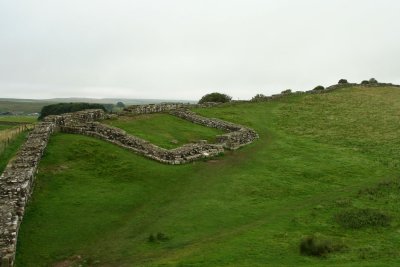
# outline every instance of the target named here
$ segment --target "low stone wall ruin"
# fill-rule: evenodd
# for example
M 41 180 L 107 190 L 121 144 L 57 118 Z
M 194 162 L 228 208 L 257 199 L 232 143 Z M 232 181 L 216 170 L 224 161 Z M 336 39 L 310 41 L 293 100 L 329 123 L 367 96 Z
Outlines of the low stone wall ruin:
M 0 178 L 0 267 L 9 267 L 14 265 L 17 239 L 19 227 L 23 217 L 25 208 L 32 192 L 36 172 L 41 158 L 51 135 L 54 131 L 86 135 L 98 138 L 128 149 L 146 157 L 168 164 L 181 164 L 191 162 L 199 159 L 213 157 L 223 152 L 224 147 L 234 149 L 251 142 L 259 136 L 253 130 L 239 125 L 216 119 L 205 118 L 187 110 L 181 110 L 181 105 L 177 105 L 167 107 L 150 109 L 148 105 L 137 109 L 139 113 L 150 113 L 158 110 L 167 111 L 176 111 L 172 114 L 195 123 L 210 127 L 221 129 L 229 133 L 217 136 L 218 144 L 209 144 L 205 141 L 193 144 L 187 144 L 175 149 L 166 150 L 137 137 L 128 134 L 121 129 L 102 124 L 97 121 L 108 117 L 102 110 L 88 110 L 46 117 L 43 122 L 39 123 L 29 135 L 27 140 L 18 153 L 15 159 L 6 168 Z
M 35 128 L 29 135 L 27 140 L 18 153 L 16 157 L 6 168 L 0 178 L 0 267 L 6 267 L 13 266 L 15 255 L 18 232 L 19 228 L 24 212 L 26 204 L 32 192 L 35 176 L 40 160 L 48 142 L 50 136 L 54 129 L 55 124 L 51 122 L 43 122 L 38 124 Z
M 221 103 L 209 102 L 208 103 L 200 104 L 178 103 L 163 103 L 157 104 L 135 105 L 131 105 L 125 108 L 124 108 L 123 112 L 129 114 L 135 115 L 144 114 L 154 113 L 167 112 L 174 110 L 190 108 L 200 108 L 211 107 L 217 105 Z
M 157 146 L 147 141 L 137 137 L 127 134 L 124 130 L 96 122 L 90 122 L 83 124 L 78 124 L 66 126 L 61 126 L 60 131 L 68 133 L 80 134 L 95 137 L 99 139 L 107 141 L 119 146 L 126 148 L 139 154 L 163 163 L 172 164 L 181 164 L 186 163 L 203 158 L 207 158 L 215 156 L 223 152 L 222 145 L 202 143 L 190 144 L 184 145 L 178 148 L 168 150 Z
M 253 130 L 244 126 L 240 125 L 214 118 L 209 118 L 201 116 L 189 110 L 185 109 L 171 111 L 170 114 L 176 116 L 194 123 L 209 127 L 216 128 L 228 132 L 228 133 L 221 135 L 217 135 L 217 143 L 222 145 L 226 148 L 231 149 L 236 149 L 244 145 L 248 144 L 252 142 L 257 138 L 258 138 L 258 134 Z
M 102 109 L 90 109 L 71 113 L 67 113 L 60 115 L 52 115 L 45 117 L 44 121 L 47 122 L 51 122 L 55 123 L 58 127 L 62 126 L 73 125 L 77 123 L 82 123 L 91 122 L 103 119 L 105 119 L 107 116 Z

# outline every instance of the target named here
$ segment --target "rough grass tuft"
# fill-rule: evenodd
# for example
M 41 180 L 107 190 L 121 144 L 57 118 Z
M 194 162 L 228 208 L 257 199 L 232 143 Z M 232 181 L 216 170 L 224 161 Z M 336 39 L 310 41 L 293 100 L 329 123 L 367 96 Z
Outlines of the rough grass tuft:
M 335 218 L 338 223 L 342 226 L 346 228 L 354 229 L 358 229 L 368 227 L 382 227 L 389 226 L 391 221 L 390 216 L 380 211 L 375 210 L 371 209 L 352 209 L 350 210 L 346 210 L 336 214 Z
M 327 254 L 344 249 L 344 245 L 336 243 L 331 240 L 319 236 L 313 235 L 309 236 L 307 236 L 302 239 L 300 243 L 300 253 L 303 255 L 321 257 L 327 256 Z

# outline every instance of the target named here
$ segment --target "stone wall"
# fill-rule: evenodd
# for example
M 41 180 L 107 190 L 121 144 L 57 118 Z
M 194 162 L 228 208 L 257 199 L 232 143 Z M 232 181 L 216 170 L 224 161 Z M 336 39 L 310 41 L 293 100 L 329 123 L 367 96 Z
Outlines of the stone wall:
M 240 125 L 214 118 L 209 118 L 201 116 L 193 112 L 186 109 L 181 109 L 179 110 L 171 111 L 170 114 L 176 116 L 194 123 L 209 127 L 220 129 L 229 133 L 217 136 L 217 142 L 222 145 L 226 148 L 231 149 L 236 149 L 244 145 L 248 144 L 252 142 L 257 138 L 258 138 L 258 134 L 252 129 Z
M 67 126 L 61 126 L 60 129 L 62 132 L 86 135 L 110 142 L 121 147 L 126 148 L 139 154 L 163 163 L 172 164 L 181 164 L 186 163 L 203 158 L 207 158 L 215 156 L 223 152 L 223 148 L 221 145 L 215 144 L 200 143 L 184 145 L 178 148 L 168 150 L 157 146 L 147 141 L 137 137 L 127 134 L 124 130 L 99 123 L 100 122 L 90 122 L 88 123 L 71 125 Z
M 0 178 L 0 267 L 6 267 L 13 266 L 15 255 L 16 245 L 19 227 L 23 217 L 26 204 L 32 192 L 33 185 L 39 162 L 46 147 L 50 136 L 54 129 L 55 124 L 51 122 L 43 122 L 38 124 L 35 128 L 29 135 L 27 140 L 18 153 L 15 159 L 9 163 Z
M 131 105 L 122 110 L 126 113 L 135 115 L 144 114 L 154 113 L 167 112 L 174 110 L 185 108 L 200 108 L 209 107 L 217 105 L 221 103 L 209 102 L 208 103 L 200 104 L 177 103 L 165 103 L 157 104 L 135 105 Z
M 46 122 L 52 122 L 56 124 L 58 126 L 65 126 L 74 124 L 79 123 L 92 122 L 94 121 L 103 119 L 107 117 L 103 110 L 99 109 L 87 109 L 89 110 L 85 110 L 71 113 L 67 113 L 60 115 L 51 115 L 44 118 L 45 123 Z

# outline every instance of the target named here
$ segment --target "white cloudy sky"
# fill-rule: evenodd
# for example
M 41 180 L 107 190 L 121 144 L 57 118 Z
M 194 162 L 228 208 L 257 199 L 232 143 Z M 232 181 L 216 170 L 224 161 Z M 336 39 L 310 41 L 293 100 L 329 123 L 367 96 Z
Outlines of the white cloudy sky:
M 272 94 L 287 88 L 306 90 L 320 84 L 329 86 L 342 77 L 355 82 L 374 77 L 380 81 L 400 83 L 400 1 L 394 0 L 151 0 L 0 0 L 0 97 L 40 98 L 59 97 L 100 97 L 197 99 L 206 93 L 217 91 L 229 94 L 235 99 L 248 99 L 257 93 Z

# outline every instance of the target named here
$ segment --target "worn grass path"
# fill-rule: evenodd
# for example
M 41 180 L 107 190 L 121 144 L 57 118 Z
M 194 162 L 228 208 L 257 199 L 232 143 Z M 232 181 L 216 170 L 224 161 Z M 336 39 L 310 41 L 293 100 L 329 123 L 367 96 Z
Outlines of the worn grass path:
M 379 181 L 386 180 L 395 181 L 399 179 L 399 167 L 397 163 L 397 144 L 389 133 L 400 131 L 400 123 L 395 119 L 397 110 L 393 105 L 400 97 L 399 90 L 388 88 L 362 89 L 354 88 L 321 95 L 293 96 L 273 102 L 250 104 L 237 104 L 197 110 L 201 115 L 216 117 L 254 128 L 261 138 L 252 144 L 212 160 L 179 166 L 163 165 L 101 141 L 84 136 L 59 134 L 52 137 L 40 166 L 35 191 L 23 222 L 18 241 L 17 266 L 51 266 L 79 255 L 82 259 L 70 261 L 83 266 L 398 266 L 400 239 L 400 189 L 395 186 L 385 188 L 385 193 L 373 195 L 364 192 L 375 192 Z M 391 226 L 382 228 L 344 229 L 333 220 L 336 213 L 351 207 L 379 209 L 392 217 Z M 303 236 L 316 233 L 346 245 L 346 249 L 323 258 L 306 257 L 299 254 L 299 242 Z M 149 234 L 164 233 L 170 240 L 153 243 L 147 241 Z M 373 111 L 376 119 L 372 119 L 366 108 Z M 326 119 L 332 117 L 336 123 L 326 123 Z M 386 152 L 382 147 L 393 148 Z

